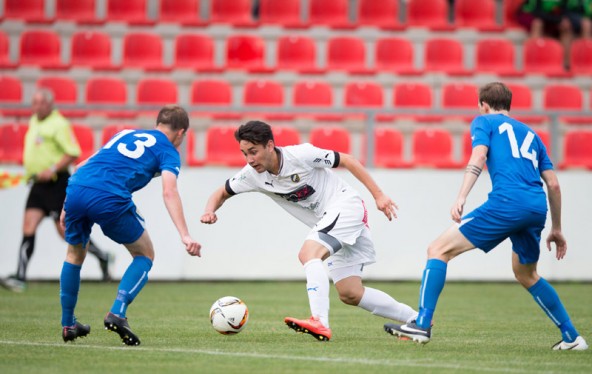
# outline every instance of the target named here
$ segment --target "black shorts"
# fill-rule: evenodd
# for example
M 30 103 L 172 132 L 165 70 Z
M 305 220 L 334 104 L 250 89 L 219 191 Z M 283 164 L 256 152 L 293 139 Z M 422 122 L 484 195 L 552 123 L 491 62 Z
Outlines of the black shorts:
M 36 182 L 32 185 L 26 204 L 26 209 L 39 209 L 43 211 L 46 216 L 51 216 L 54 220 L 58 220 L 65 200 L 68 181 L 70 175 L 69 172 L 58 172 L 56 181 L 44 182 Z

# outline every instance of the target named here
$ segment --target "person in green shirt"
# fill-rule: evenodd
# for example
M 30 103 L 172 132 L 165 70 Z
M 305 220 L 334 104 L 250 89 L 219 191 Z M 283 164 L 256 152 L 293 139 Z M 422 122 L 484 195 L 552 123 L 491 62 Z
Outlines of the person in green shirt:
M 564 56 L 564 63 L 566 70 L 569 70 L 571 44 L 577 37 L 588 38 L 592 38 L 592 0 L 525 0 L 517 12 L 517 19 L 520 24 L 524 26 L 529 33 L 531 38 L 553 37 L 559 40 L 563 48 Z
M 23 236 L 21 245 L 19 250 L 17 270 L 16 274 L 0 280 L 0 285 L 15 292 L 23 292 L 26 287 L 26 274 L 27 266 L 34 250 L 36 231 L 43 218 L 49 216 L 54 220 L 59 235 L 64 239 L 64 233 L 59 224 L 59 218 L 66 194 L 66 188 L 70 174 L 68 168 L 81 153 L 79 145 L 75 137 L 69 122 L 54 106 L 53 93 L 46 89 L 40 89 L 33 94 L 32 106 L 33 112 L 25 138 L 23 161 L 26 177 L 33 182 L 27 199 L 23 224 Z M 104 280 L 110 280 L 109 269 L 109 254 L 99 249 L 91 241 L 89 251 L 96 256 L 99 260 Z

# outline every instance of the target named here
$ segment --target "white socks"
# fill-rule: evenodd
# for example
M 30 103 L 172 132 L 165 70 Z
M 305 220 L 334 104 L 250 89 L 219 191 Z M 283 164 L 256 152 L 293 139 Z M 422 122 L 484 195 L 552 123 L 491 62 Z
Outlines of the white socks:
M 321 259 L 313 259 L 304 264 L 304 268 L 307 281 L 307 290 L 311 312 L 312 316 L 317 317 L 325 327 L 329 328 L 329 287 L 330 289 L 329 279 L 324 267 Z
M 384 292 L 373 288 L 365 287 L 365 291 L 358 306 L 370 312 L 375 315 L 394 320 L 404 322 L 409 322 L 416 318 L 418 314 L 414 309 L 407 305 L 399 302 Z

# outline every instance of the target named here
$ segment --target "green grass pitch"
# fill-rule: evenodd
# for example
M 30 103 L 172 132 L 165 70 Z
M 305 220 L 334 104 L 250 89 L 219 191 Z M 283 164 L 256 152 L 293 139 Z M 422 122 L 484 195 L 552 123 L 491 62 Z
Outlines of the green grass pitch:
M 296 333 L 285 326 L 282 319 L 286 316 L 308 318 L 309 311 L 304 282 L 150 282 L 128 310 L 130 325 L 143 341 L 140 347 L 124 347 L 116 334 L 103 329 L 102 321 L 116 293 L 117 284 L 83 282 L 77 310 L 78 320 L 91 325 L 92 331 L 88 337 L 66 344 L 61 340 L 59 287 L 58 283 L 31 283 L 26 293 L 16 294 L 0 289 L 0 373 L 314 373 L 592 373 L 592 350 L 581 352 L 556 352 L 549 349 L 561 337 L 558 331 L 525 290 L 515 283 L 448 283 L 443 291 L 435 318 L 432 341 L 425 346 L 398 340 L 382 331 L 385 320 L 340 302 L 334 289 L 331 290 L 331 325 L 334 338 L 329 342 L 318 342 L 310 336 Z M 225 336 L 217 333 L 210 327 L 208 311 L 217 298 L 227 295 L 241 297 L 249 307 L 250 319 L 244 331 L 237 335 Z M 555 283 L 556 288 L 580 333 L 592 344 L 592 283 Z M 367 282 L 368 285 L 382 290 L 416 308 L 419 282 Z

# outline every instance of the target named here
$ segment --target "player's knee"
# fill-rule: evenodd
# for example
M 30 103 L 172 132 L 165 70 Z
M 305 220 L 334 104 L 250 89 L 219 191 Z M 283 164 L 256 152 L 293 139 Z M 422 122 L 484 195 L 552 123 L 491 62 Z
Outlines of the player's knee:
M 340 290 L 339 293 L 339 297 L 340 299 L 344 304 L 351 305 L 355 306 L 359 304 L 360 300 L 361 300 L 362 294 L 361 294 L 355 290 L 349 289 L 345 290 Z
M 535 272 L 524 272 L 516 271 L 515 269 L 514 274 L 515 278 L 523 287 L 528 289 L 529 288 L 537 282 L 539 277 L 537 273 Z

